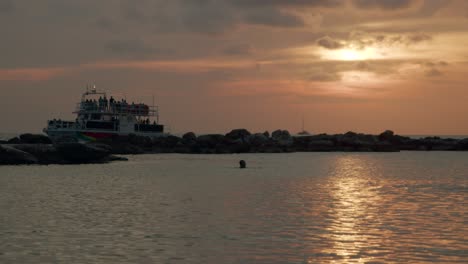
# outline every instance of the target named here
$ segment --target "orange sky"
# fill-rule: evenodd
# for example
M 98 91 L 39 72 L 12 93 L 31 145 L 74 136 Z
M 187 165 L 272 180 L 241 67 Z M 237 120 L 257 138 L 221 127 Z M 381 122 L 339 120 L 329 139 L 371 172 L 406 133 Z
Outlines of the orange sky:
M 39 132 L 49 118 L 73 119 L 72 111 L 87 83 L 95 83 L 99 88 L 134 101 L 150 102 L 153 94 L 161 110 L 161 119 L 173 133 L 195 131 L 201 133 L 223 132 L 241 127 L 254 131 L 274 130 L 280 128 L 296 132 L 301 129 L 301 117 L 305 120 L 307 130 L 313 133 L 334 133 L 350 131 L 377 133 L 389 128 L 401 134 L 468 134 L 468 1 L 458 0 L 315 0 L 265 0 L 261 1 L 229 0 L 62 1 L 57 0 L 33 1 L 0 0 L 0 32 L 1 36 L 0 85 L 1 93 L 0 114 L 1 132 Z

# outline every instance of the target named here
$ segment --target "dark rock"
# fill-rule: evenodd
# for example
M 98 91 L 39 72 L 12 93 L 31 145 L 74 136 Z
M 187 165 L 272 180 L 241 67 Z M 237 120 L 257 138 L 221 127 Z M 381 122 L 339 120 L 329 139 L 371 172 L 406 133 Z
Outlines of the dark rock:
M 270 138 L 270 133 L 267 131 L 266 130 L 263 134 L 266 138 Z
M 256 147 L 260 147 L 268 143 L 269 142 L 269 138 L 267 137 L 262 133 L 256 133 L 251 135 L 247 138 L 247 142 L 249 142 L 251 146 Z
M 119 156 L 111 155 L 110 155 L 108 159 L 108 161 L 128 161 L 128 158 Z
M 114 154 L 127 155 L 142 154 L 146 152 L 141 148 L 141 147 L 127 143 L 116 143 L 111 145 L 110 144 L 111 149 L 111 153 Z
M 188 132 L 184 134 L 182 138 L 185 141 L 196 141 L 197 137 L 195 133 L 193 132 Z
M 468 150 L 468 138 L 464 138 L 466 139 L 463 139 L 459 141 L 458 140 L 457 146 L 457 150 L 461 150 L 465 151 Z
M 233 139 L 233 140 L 240 139 L 244 140 L 246 138 L 252 134 L 247 130 L 245 129 L 235 129 L 225 135 L 226 138 Z
M 20 144 L 13 146 L 17 149 L 31 154 L 37 159 L 39 164 L 66 164 L 66 162 L 57 150 L 54 145 L 50 144 Z
M 372 146 L 378 142 L 378 140 L 374 135 L 359 134 L 352 132 L 348 132 L 344 134 L 336 136 L 336 142 L 337 146 L 345 147 L 345 151 L 351 151 L 353 150 L 358 151 L 367 151 L 372 148 Z
M 74 143 L 62 143 L 56 145 L 57 150 L 67 163 L 79 164 L 94 163 L 99 163 L 106 162 L 110 155 L 110 150 L 102 148 L 98 146 L 88 144 Z
M 378 136 L 379 141 L 386 141 L 391 142 L 391 140 L 392 140 L 394 136 L 394 132 L 390 130 L 387 130 L 385 131 Z
M 337 150 L 333 141 L 324 139 L 318 139 L 316 140 L 312 140 L 308 142 L 306 151 L 333 151 Z
M 52 142 L 48 136 L 40 134 L 32 134 L 26 133 L 28 134 L 21 134 L 19 137 L 21 141 L 22 144 L 52 144 Z
M 272 133 L 271 137 L 276 140 L 279 140 L 283 138 L 289 138 L 291 137 L 289 132 L 286 130 L 276 130 Z
M 224 135 L 216 134 L 210 134 L 206 135 L 202 135 L 197 137 L 197 145 L 199 145 L 201 147 L 214 147 L 220 144 L 224 143 L 225 139 Z
M 133 145 L 135 145 L 144 148 L 151 148 L 151 146 L 153 142 L 152 138 L 145 136 L 139 136 L 134 134 L 130 134 L 127 139 L 127 142 Z
M 19 150 L 11 146 L 1 145 L 0 146 L 0 165 L 15 165 L 30 164 L 34 164 L 38 163 L 38 161 L 36 157 L 35 157 L 31 154 L 21 150 Z
M 273 132 L 271 136 L 274 140 L 276 140 L 280 146 L 290 146 L 293 144 L 293 140 L 290 134 L 287 130 L 277 130 Z
M 6 142 L 9 144 L 21 144 L 21 140 L 17 137 L 15 137 L 10 139 Z
M 182 141 L 183 140 L 179 137 L 171 135 L 168 136 L 162 137 L 160 137 L 155 139 L 153 143 L 155 147 L 160 148 L 166 149 L 167 150 L 163 152 L 173 152 L 171 151 L 167 151 L 178 146 L 178 143 Z

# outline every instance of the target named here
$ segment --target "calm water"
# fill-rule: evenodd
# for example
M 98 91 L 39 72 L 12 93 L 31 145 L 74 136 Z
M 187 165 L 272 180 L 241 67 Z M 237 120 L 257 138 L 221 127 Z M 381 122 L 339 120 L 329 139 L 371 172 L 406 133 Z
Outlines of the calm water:
M 0 263 L 286 263 L 468 263 L 468 221 L 467 214 L 468 152 L 403 152 L 378 154 L 332 153 L 260 154 L 238 155 L 152 155 L 130 156 L 130 162 L 101 165 L 0 167 Z M 246 159 L 249 169 L 236 169 L 239 159 Z

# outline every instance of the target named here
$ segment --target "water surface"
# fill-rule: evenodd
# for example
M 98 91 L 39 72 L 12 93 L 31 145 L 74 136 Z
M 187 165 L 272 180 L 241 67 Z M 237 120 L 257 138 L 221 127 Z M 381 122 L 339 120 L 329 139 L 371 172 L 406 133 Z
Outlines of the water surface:
M 468 263 L 467 196 L 468 152 L 402 152 L 398 153 L 314 153 L 219 155 L 151 155 L 129 156 L 130 161 L 103 165 L 4 166 L 0 168 L 0 263 L 286 263 Z M 239 159 L 246 159 L 248 168 L 243 170 L 237 168 Z

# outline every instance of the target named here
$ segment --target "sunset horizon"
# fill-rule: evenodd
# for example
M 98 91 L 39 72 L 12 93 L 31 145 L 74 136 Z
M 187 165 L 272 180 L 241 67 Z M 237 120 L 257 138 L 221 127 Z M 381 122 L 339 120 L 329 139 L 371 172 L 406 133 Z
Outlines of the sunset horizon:
M 151 103 L 153 97 L 160 108 L 161 120 L 172 133 L 192 131 L 199 133 L 225 133 L 235 128 L 244 128 L 256 132 L 286 129 L 293 133 L 300 132 L 303 119 L 310 133 L 344 133 L 348 131 L 376 134 L 389 129 L 403 135 L 468 135 L 468 79 L 468 3 L 464 1 L 411 0 L 399 1 L 348 0 L 284 1 L 275 0 L 255 1 L 234 0 L 218 1 L 100 1 L 65 2 L 52 0 L 37 2 L 1 0 L 0 15 L 3 54 L 0 64 L 0 84 L 3 101 L 0 105 L 2 133 L 40 132 L 51 118 L 72 119 L 74 108 L 86 86 L 95 84 L 98 89 L 139 102 Z

